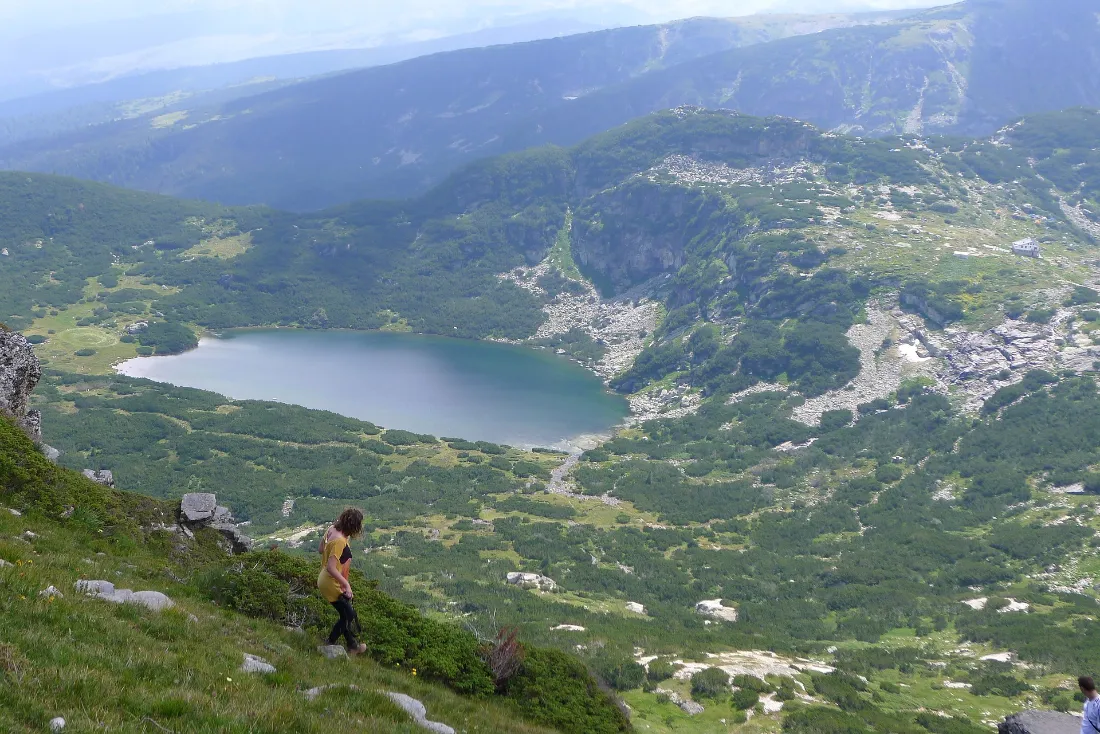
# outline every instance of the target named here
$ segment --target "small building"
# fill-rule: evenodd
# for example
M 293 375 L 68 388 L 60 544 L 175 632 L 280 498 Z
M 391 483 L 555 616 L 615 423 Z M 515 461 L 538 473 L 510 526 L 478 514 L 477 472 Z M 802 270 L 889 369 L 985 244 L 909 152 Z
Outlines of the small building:
M 1012 243 L 1012 252 L 1016 255 L 1036 258 L 1040 257 L 1040 247 L 1038 242 L 1033 238 L 1027 238 Z

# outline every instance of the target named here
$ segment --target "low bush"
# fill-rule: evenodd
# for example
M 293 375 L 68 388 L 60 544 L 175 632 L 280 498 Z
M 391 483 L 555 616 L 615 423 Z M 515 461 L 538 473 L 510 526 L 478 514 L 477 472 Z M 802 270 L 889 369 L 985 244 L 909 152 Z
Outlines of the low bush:
M 718 668 L 708 668 L 692 675 L 691 682 L 691 688 L 692 696 L 698 698 L 716 698 L 730 693 L 728 674 Z
M 647 677 L 650 681 L 659 682 L 672 678 L 676 671 L 679 667 L 664 659 L 658 659 L 650 662 L 647 669 Z
M 632 731 L 629 720 L 607 693 L 601 689 L 580 661 L 561 651 L 541 648 L 529 648 L 519 672 L 507 682 L 504 688 L 504 695 L 518 704 L 526 717 L 535 722 L 553 727 L 564 732 L 583 732 L 587 734 L 609 734 Z

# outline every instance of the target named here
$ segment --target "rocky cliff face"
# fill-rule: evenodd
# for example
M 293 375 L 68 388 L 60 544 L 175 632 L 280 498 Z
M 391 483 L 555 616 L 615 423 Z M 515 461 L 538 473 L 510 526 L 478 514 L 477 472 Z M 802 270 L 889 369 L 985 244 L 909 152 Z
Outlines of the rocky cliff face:
M 1082 720 L 1069 714 L 1045 711 L 1026 711 L 1006 718 L 998 727 L 999 734 L 1079 734 Z
M 41 442 L 41 416 L 38 411 L 28 410 L 29 397 L 41 377 L 41 366 L 29 343 L 21 334 L 0 328 L 0 413 L 13 417 L 20 426 L 37 442 Z

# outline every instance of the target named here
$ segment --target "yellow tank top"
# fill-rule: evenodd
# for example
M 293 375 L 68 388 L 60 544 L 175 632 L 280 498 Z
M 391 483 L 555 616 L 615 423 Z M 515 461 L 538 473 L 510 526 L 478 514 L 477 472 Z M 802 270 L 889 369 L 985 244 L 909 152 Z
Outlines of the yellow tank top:
M 351 554 L 347 538 L 338 533 L 334 533 L 334 537 L 325 544 L 324 551 L 322 555 L 322 564 L 317 583 L 319 589 L 323 597 L 330 603 L 337 601 L 342 596 L 342 590 L 340 582 L 330 574 L 327 567 L 329 558 L 335 557 L 341 565 L 351 562 Z

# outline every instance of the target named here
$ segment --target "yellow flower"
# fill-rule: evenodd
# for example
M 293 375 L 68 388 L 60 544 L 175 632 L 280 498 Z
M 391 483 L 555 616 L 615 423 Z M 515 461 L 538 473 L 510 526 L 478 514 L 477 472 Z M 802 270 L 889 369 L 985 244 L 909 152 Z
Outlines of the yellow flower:
M 415 676 L 417 675 L 417 671 L 414 667 L 412 670 L 412 675 Z
M 232 678 L 231 677 L 227 677 L 226 680 L 228 682 L 232 682 Z

